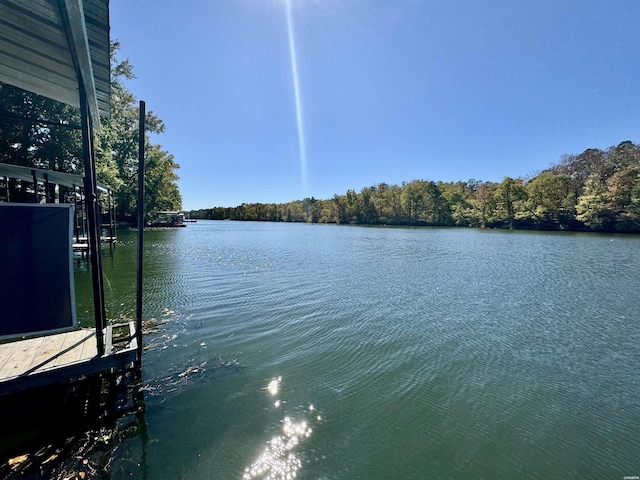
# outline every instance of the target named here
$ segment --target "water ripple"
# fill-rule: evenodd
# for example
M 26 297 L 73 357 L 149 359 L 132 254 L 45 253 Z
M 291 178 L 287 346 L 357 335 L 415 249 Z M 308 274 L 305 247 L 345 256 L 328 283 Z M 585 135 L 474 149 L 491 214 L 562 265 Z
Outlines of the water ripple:
M 185 448 L 173 445 L 185 465 L 199 465 L 174 475 L 225 478 L 283 472 L 314 478 L 597 478 L 629 475 L 637 465 L 636 433 L 640 427 L 638 354 L 640 262 L 638 237 L 558 234 L 445 229 L 401 229 L 220 222 L 201 222 L 175 233 L 150 232 L 145 312 L 162 320 L 165 307 L 178 312 L 155 337 L 150 336 L 147 367 L 168 384 L 177 383 L 182 419 L 202 427 L 213 437 L 180 438 L 216 459 L 209 467 Z M 131 310 L 133 271 L 115 268 L 120 261 L 133 266 L 126 244 L 105 262 L 114 298 L 125 298 L 126 305 L 108 304 L 114 316 Z M 312 400 L 321 405 L 328 420 L 300 445 L 290 445 L 284 419 L 292 426 L 314 421 L 307 410 L 297 408 Z M 243 365 L 242 375 L 228 375 L 209 383 L 199 369 L 233 360 Z M 278 381 L 278 395 L 271 395 L 267 386 L 280 376 L 287 380 L 286 396 Z M 290 452 L 303 462 L 286 463 Z M 180 386 L 183 372 L 190 382 Z

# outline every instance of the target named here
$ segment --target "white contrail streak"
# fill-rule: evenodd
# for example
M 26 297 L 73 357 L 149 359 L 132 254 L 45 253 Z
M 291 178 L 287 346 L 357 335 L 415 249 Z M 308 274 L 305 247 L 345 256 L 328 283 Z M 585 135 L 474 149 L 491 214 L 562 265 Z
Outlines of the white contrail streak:
M 306 150 L 303 123 L 302 107 L 299 84 L 298 69 L 292 18 L 291 5 L 291 0 L 286 0 L 287 16 L 288 35 L 292 72 L 296 110 L 297 129 L 298 137 L 300 161 L 302 184 L 304 195 L 307 196 L 307 167 Z

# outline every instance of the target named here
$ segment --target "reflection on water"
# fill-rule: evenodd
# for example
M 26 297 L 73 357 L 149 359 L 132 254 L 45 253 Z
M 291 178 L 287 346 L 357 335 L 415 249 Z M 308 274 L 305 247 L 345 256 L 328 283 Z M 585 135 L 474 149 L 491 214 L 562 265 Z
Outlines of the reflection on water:
M 257 460 L 244 470 L 243 480 L 258 478 L 266 480 L 289 480 L 295 478 L 303 463 L 295 451 L 302 441 L 307 440 L 314 431 L 307 420 L 296 420 L 286 415 L 281 421 L 282 426 L 280 433 L 271 438 Z M 281 377 L 277 377 L 268 384 L 267 389 L 270 395 L 274 396 L 278 394 L 281 381 Z M 309 404 L 308 413 L 314 412 L 315 407 Z M 277 408 L 282 404 L 277 400 L 274 405 Z M 320 421 L 320 415 L 315 418 Z
M 268 384 L 267 389 L 269 393 L 273 396 L 277 395 L 279 390 L 279 385 L 281 381 L 281 377 L 276 378 L 278 379 L 274 379 Z

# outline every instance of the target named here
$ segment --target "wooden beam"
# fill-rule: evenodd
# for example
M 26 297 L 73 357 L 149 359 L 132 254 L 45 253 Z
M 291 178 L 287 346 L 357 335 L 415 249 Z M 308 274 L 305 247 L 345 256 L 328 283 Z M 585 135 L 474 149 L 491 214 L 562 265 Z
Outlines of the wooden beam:
M 17 376 L 0 382 L 0 396 L 5 395 L 18 393 L 26 390 L 48 385 L 65 383 L 71 380 L 90 375 L 106 371 L 112 368 L 121 368 L 136 361 L 137 352 L 133 343 L 130 349 L 124 350 L 105 357 L 95 357 L 89 360 L 83 360 L 65 365 L 58 368 L 44 371 L 25 376 Z

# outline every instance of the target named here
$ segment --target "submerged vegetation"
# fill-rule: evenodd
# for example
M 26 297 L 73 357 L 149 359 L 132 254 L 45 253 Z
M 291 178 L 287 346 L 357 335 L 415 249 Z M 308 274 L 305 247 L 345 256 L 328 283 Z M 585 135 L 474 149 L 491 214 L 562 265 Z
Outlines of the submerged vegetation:
M 82 156 L 79 109 L 20 89 L 0 82 L 0 162 L 77 174 L 82 174 Z M 133 69 L 128 60 L 118 61 L 116 54 L 119 48 L 119 42 L 111 42 L 111 116 L 107 119 L 102 119 L 100 128 L 96 130 L 97 179 L 115 192 L 116 212 L 119 220 L 131 220 L 135 218 L 138 162 L 138 123 L 139 111 L 137 98 L 126 88 L 124 82 L 134 78 Z M 175 172 L 179 167 L 174 158 L 158 144 L 152 143 L 149 134 L 158 134 L 164 132 L 164 123 L 149 110 L 146 114 L 145 156 L 146 184 L 145 210 L 181 210 L 182 199 L 177 183 L 178 177 Z M 12 201 L 31 201 L 32 194 L 27 194 L 27 184 L 12 179 L 0 193 L 0 201 L 7 190 Z M 61 187 L 60 198 L 73 195 L 70 190 Z
M 353 190 L 326 200 L 310 198 L 281 204 L 245 204 L 230 208 L 219 207 L 188 212 L 191 217 L 200 219 L 301 222 L 373 225 L 446 226 L 559 230 L 585 230 L 615 232 L 640 232 L 640 145 L 626 141 L 605 150 L 589 149 L 578 155 L 566 155 L 555 165 L 529 179 L 507 177 L 500 183 L 473 180 L 453 182 L 415 180 L 397 185 L 380 184 L 364 188 L 358 193 Z

